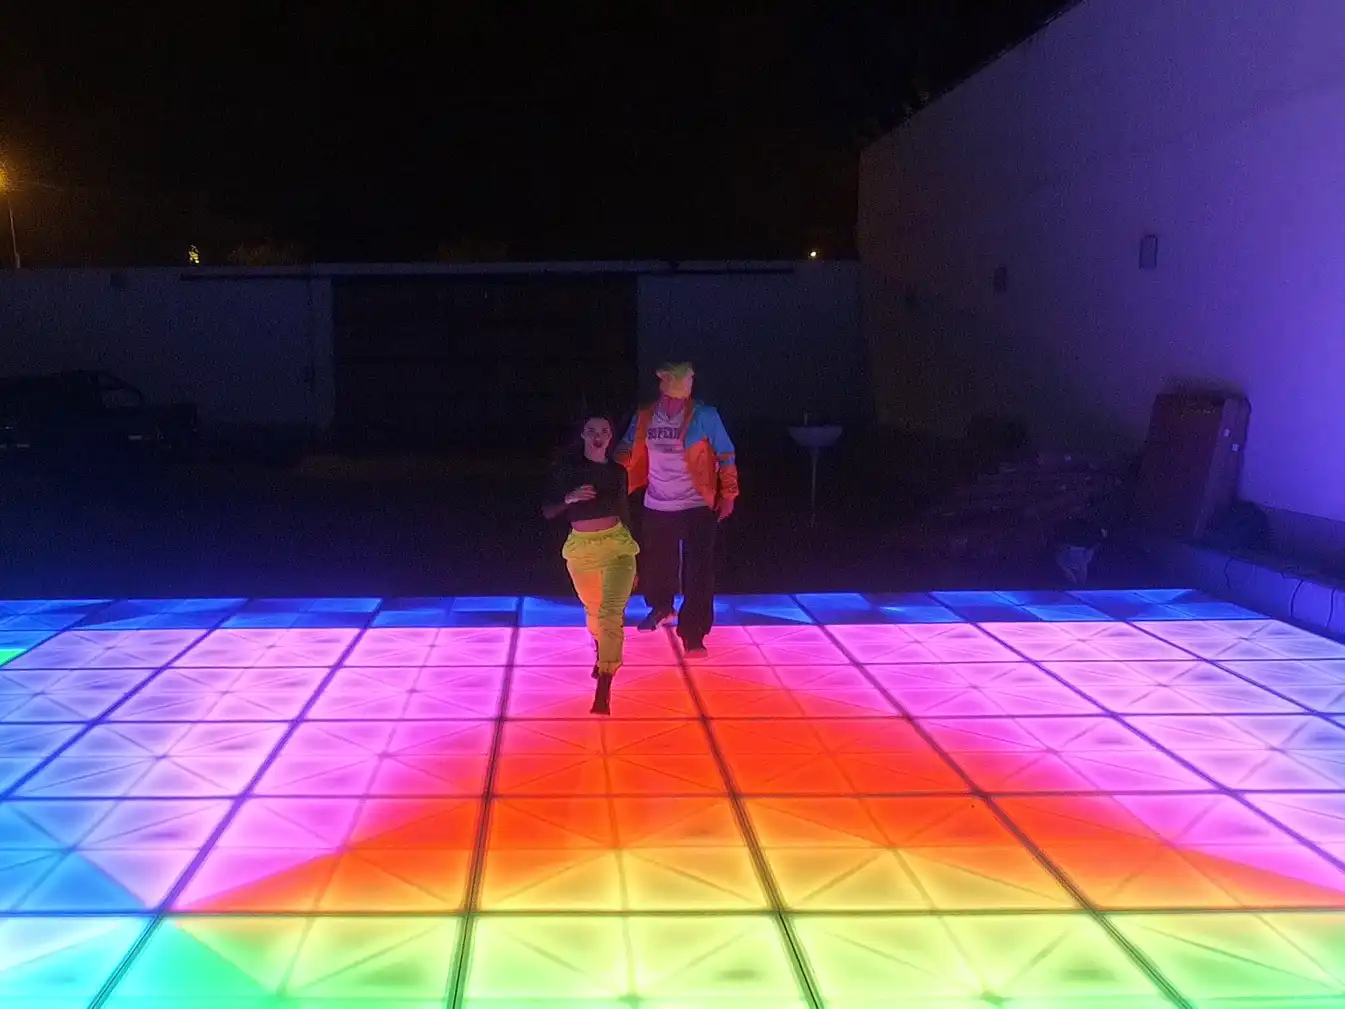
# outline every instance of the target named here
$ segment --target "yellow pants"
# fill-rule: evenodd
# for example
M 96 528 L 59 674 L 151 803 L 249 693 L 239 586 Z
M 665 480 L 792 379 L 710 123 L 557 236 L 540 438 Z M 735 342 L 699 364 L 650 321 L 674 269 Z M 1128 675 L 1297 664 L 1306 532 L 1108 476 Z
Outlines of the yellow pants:
M 611 529 L 590 533 L 571 531 L 562 552 L 577 593 L 585 609 L 588 629 L 598 645 L 597 672 L 612 675 L 621 666 L 624 640 L 624 612 L 633 588 L 639 547 L 625 526 L 619 524 Z

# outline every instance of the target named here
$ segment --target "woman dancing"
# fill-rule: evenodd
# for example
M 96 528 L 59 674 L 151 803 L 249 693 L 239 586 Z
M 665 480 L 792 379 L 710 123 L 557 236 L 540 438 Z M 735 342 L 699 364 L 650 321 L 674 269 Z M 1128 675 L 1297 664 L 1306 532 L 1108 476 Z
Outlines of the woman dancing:
M 612 680 L 622 663 L 625 610 L 633 587 L 639 548 L 631 534 L 626 470 L 609 459 L 614 436 L 612 423 L 605 417 L 594 416 L 584 421 L 579 445 L 566 452 L 555 465 L 553 492 L 542 513 L 549 519 L 565 516 L 572 528 L 561 552 L 586 613 L 588 630 L 597 644 L 597 660 L 592 674 L 597 682 L 591 712 L 609 715 Z

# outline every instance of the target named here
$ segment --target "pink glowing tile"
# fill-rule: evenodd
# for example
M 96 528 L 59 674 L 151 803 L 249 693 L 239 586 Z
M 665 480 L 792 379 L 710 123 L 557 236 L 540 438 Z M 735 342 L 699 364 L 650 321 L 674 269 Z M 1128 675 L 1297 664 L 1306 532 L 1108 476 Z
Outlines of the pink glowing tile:
M 519 629 L 515 661 L 520 666 L 587 666 L 591 669 L 596 658 L 596 647 L 586 628 L 576 627 L 547 628 L 531 627 Z M 623 661 L 629 665 L 670 665 L 678 660 L 666 633 L 642 634 L 632 628 L 627 628 L 623 650 Z
M 811 626 L 765 625 L 744 627 L 748 636 L 761 651 L 768 663 L 776 665 L 807 665 L 844 664 L 848 660 L 822 628 Z
M 712 660 L 692 667 L 692 677 L 707 713 L 713 717 L 847 717 L 898 714 L 892 704 L 860 671 L 851 666 L 806 665 L 770 667 L 762 666 L 721 666 Z
M 1317 789 L 1339 789 L 1345 785 L 1345 729 L 1313 716 L 1245 715 L 1241 716 L 1135 716 L 1127 719 L 1136 729 L 1173 751 L 1205 774 L 1227 787 L 1250 790 Z
M 1190 657 L 1174 646 L 1123 623 L 1115 622 L 1082 622 L 1078 623 L 998 623 L 981 625 L 986 631 L 1029 659 L 1045 661 L 1153 660 L 1182 660 Z
M 948 663 L 934 664 L 875 665 L 866 667 L 872 676 L 893 695 L 908 713 L 918 717 L 932 716 L 953 717 L 1005 715 L 1090 714 L 1099 711 L 1096 706 L 1040 670 L 1026 663 Z
M 1202 658 L 1218 660 L 1345 659 L 1345 644 L 1341 644 L 1281 622 L 1269 620 L 1202 621 L 1141 623 L 1137 626 L 1167 640 Z
M 347 657 L 346 664 L 352 666 L 389 667 L 412 667 L 424 664 L 435 642 L 439 628 L 382 628 L 366 630 Z
M 1012 661 L 1018 658 L 1014 653 L 977 628 L 964 624 L 901 624 L 897 625 L 839 625 L 829 629 L 848 652 L 860 662 L 868 664 L 963 662 L 997 662 Z
M 1328 854 L 1345 862 L 1345 792 L 1330 793 L 1302 793 L 1296 794 L 1248 793 L 1248 800 L 1279 823 L 1316 845 Z
M 395 795 L 476 795 L 483 786 L 487 755 L 491 744 L 492 726 L 486 722 L 309 722 L 301 725 L 274 760 L 255 789 L 261 795 L 356 796 L 366 794 Z
M 482 628 L 457 627 L 439 629 L 425 663 L 428 666 L 453 667 L 471 666 L 500 667 L 507 661 L 513 634 L 512 629 L 507 627 L 488 627 Z
M 6 669 L 85 668 L 156 668 L 171 661 L 200 638 L 203 631 L 155 630 L 131 630 L 127 631 L 66 631 L 7 663 Z
M 593 683 L 589 666 L 569 667 L 521 667 L 514 670 L 507 714 L 512 718 L 571 719 L 587 717 L 591 703 Z M 620 670 L 614 686 L 614 716 L 622 718 L 686 720 L 696 718 L 699 713 L 687 688 L 680 667 L 628 666 Z
M 708 661 L 718 666 L 733 665 L 741 665 L 758 666 L 767 664 L 767 659 L 750 634 L 750 627 L 734 625 L 715 627 L 706 642 L 710 653 Z M 707 660 L 692 660 L 692 664 L 700 664 Z
M 1299 706 L 1207 663 L 1192 662 L 1079 662 L 1042 663 L 1045 668 L 1112 711 L 1125 714 L 1281 713 L 1302 712 Z
M 363 668 L 342 667 L 335 675 L 309 713 L 313 719 L 393 719 L 402 718 L 427 720 L 464 719 L 472 720 L 493 717 L 498 710 L 503 670 L 489 667 L 411 667 Z
M 223 629 L 212 632 L 174 664 L 178 667 L 329 667 L 339 660 L 359 632 L 352 629 Z
M 1029 718 L 924 720 L 921 724 L 958 765 L 982 788 L 992 792 L 1135 791 L 1209 790 L 1210 784 L 1112 718 Z

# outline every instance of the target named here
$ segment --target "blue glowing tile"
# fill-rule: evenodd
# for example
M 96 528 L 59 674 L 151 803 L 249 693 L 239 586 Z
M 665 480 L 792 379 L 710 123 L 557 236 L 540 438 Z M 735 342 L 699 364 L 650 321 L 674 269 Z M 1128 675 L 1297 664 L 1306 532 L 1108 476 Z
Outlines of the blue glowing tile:
M 735 596 L 720 596 L 715 599 L 715 622 L 727 626 L 800 625 L 813 624 L 813 619 L 792 596 L 784 595 L 739 595 Z
M 933 623 L 961 623 L 967 621 L 952 610 L 941 604 L 930 595 L 922 593 L 884 593 L 880 594 L 867 594 L 866 598 L 875 609 L 877 618 L 872 623 L 918 624 Z
M 191 598 L 186 599 L 150 599 L 121 601 L 96 613 L 82 624 L 83 629 L 211 629 L 246 604 L 245 598 Z
M 186 867 L 192 852 L 96 852 L 108 865 L 96 865 L 85 852 L 73 852 L 59 856 L 22 896 L 20 900 L 6 909 L 37 913 L 94 914 L 142 912 L 160 903 Z M 146 897 L 138 896 L 111 876 L 111 872 L 134 878 L 139 889 L 148 893 Z
M 9 758 L 28 757 L 41 758 L 56 750 L 83 727 L 76 725 L 28 725 L 0 723 L 0 753 Z
M 87 1009 L 150 924 L 148 918 L 120 918 L 27 917 L 0 919 L 0 1004 L 9 1009 Z
M 982 592 L 936 592 L 932 595 L 941 604 L 946 606 L 968 621 L 978 623 L 1031 622 L 1102 622 L 1113 619 L 1103 612 L 1090 606 L 1064 592 L 1044 591 L 1026 591 Z
M 223 626 L 230 628 L 362 628 L 367 625 L 382 600 L 375 597 L 322 597 L 291 599 L 259 599 L 250 601 L 237 613 L 226 621 Z
M 373 627 L 512 627 L 516 624 L 521 602 L 517 597 L 488 597 L 417 597 L 386 600 L 375 618 Z
M 0 601 L 0 631 L 59 631 L 75 625 L 107 604 L 109 600 L 25 600 L 21 601 Z
M 527 597 L 522 600 L 522 611 L 520 621 L 521 627 L 582 627 L 586 625 L 586 618 L 583 607 L 576 598 L 559 598 Z M 630 612 L 629 605 L 626 612 Z
M 0 667 L 53 637 L 56 632 L 47 630 L 0 631 Z
M 1151 589 L 1147 590 L 1075 590 L 1069 594 L 1116 619 L 1125 620 L 1177 621 L 1194 620 L 1241 620 L 1266 619 L 1263 615 L 1237 605 L 1194 590 L 1182 589 Z

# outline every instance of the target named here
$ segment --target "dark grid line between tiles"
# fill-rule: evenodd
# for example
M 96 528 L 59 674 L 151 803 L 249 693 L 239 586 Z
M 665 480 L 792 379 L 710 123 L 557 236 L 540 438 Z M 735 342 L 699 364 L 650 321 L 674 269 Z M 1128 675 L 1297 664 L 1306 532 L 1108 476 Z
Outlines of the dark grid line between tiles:
M 917 718 L 910 718 L 908 710 L 865 667 L 833 633 L 829 627 L 823 626 L 821 630 L 860 673 L 900 711 L 906 714 L 916 732 L 966 783 L 969 794 L 983 801 L 998 820 L 1032 855 L 1089 917 L 1105 932 L 1108 937 L 1166 998 L 1182 1009 L 1196 1009 L 1149 957 L 1130 941 L 1087 896 L 1084 892 L 1019 826 L 1008 814 L 993 801 L 993 796 L 981 789 L 961 765 L 938 742 Z

